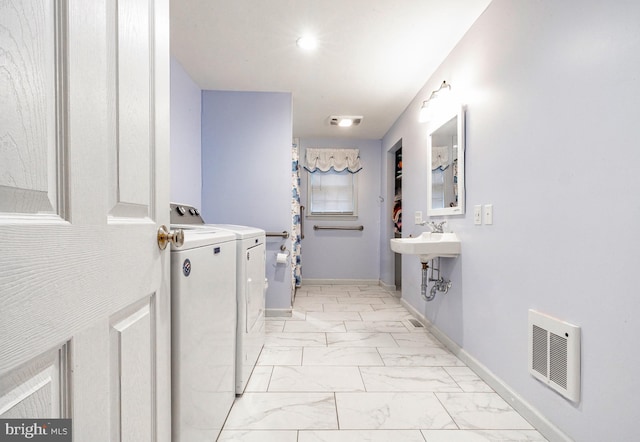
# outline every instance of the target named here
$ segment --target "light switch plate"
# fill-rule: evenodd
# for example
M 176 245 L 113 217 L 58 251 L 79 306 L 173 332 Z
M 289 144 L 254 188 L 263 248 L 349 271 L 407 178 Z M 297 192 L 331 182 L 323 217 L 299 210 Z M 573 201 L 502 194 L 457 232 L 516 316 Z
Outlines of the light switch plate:
M 481 225 L 482 223 L 482 206 L 480 205 L 475 205 L 474 208 L 474 224 L 477 225 Z
M 422 211 L 416 211 L 415 214 L 415 224 L 418 225 L 422 224 L 423 220 L 422 215 Z
M 488 204 L 484 205 L 484 221 L 486 225 L 492 225 L 493 223 L 493 205 L 491 204 Z

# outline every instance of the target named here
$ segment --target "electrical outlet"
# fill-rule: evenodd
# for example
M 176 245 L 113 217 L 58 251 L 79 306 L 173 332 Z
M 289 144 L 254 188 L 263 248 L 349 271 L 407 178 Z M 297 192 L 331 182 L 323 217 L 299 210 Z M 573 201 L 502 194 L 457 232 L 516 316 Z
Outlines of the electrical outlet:
M 482 206 L 480 205 L 475 205 L 474 208 L 474 224 L 477 225 L 481 225 L 482 223 Z
M 422 211 L 416 211 L 415 214 L 415 224 L 418 225 L 423 224 Z
M 491 204 L 487 204 L 485 205 L 484 206 L 484 216 L 485 224 L 488 225 L 492 225 L 493 223 L 493 205 Z

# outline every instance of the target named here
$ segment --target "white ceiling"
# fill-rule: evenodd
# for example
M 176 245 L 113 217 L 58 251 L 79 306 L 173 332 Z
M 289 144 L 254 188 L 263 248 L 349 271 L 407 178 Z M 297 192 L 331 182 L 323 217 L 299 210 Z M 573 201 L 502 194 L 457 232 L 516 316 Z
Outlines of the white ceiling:
M 293 95 L 293 135 L 297 137 L 349 137 L 380 140 L 467 30 L 488 5 L 491 0 L 171 0 L 171 52 L 202 89 L 213 90 L 289 92 Z M 365 117 L 359 126 L 347 129 L 328 125 L 329 115 L 361 115 Z M 320 45 L 314 52 L 304 52 L 296 47 L 296 39 L 306 33 L 316 34 Z

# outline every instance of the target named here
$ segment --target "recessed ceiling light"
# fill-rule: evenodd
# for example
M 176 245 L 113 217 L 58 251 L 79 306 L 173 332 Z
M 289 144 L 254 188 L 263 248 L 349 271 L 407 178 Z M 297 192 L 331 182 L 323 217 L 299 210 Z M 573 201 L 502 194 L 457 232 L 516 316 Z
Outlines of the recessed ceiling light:
M 308 36 L 304 36 L 297 39 L 296 43 L 298 47 L 304 50 L 312 50 L 317 48 L 317 41 L 314 37 L 310 36 L 306 35 Z

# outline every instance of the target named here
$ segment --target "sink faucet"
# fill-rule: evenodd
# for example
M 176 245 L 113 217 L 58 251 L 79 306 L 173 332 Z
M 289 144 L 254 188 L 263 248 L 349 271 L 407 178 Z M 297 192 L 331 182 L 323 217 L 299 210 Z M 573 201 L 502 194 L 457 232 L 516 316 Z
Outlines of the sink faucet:
M 433 222 L 429 222 L 428 226 L 430 227 L 432 232 L 435 233 L 444 233 L 443 229 L 443 225 L 446 224 L 446 220 L 438 223 Z

